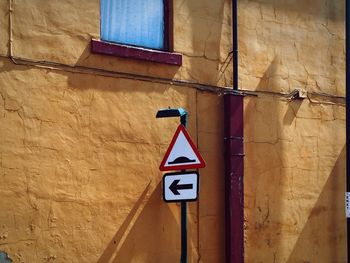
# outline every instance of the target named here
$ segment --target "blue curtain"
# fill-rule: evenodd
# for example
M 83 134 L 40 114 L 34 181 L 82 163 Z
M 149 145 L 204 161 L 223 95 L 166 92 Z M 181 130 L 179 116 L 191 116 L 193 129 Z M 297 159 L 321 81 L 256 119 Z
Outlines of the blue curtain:
M 107 41 L 156 49 L 164 49 L 164 8 L 163 0 L 101 0 L 101 39 Z

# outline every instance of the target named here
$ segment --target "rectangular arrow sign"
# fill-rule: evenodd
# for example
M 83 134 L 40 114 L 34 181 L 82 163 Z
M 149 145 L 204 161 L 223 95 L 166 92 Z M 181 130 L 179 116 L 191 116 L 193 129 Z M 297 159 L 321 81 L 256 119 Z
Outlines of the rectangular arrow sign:
M 168 173 L 164 174 L 163 179 L 163 198 L 165 202 L 193 201 L 196 201 L 198 197 L 198 193 L 199 173 L 194 171 L 190 172 L 186 172 Z

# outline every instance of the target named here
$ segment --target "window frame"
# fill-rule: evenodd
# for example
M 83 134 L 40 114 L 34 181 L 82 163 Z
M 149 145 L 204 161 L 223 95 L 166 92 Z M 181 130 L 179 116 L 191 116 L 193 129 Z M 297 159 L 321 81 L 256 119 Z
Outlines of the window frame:
M 181 66 L 182 64 L 182 55 L 174 52 L 173 39 L 173 0 L 163 0 L 164 16 L 164 33 L 163 39 L 164 49 L 162 50 L 147 48 L 144 47 L 117 43 L 109 41 L 98 39 L 91 39 L 91 49 L 92 53 L 101 54 L 134 59 L 143 60 L 159 63 Z M 101 33 L 101 26 L 100 31 Z
M 163 0 L 164 8 L 164 40 L 163 38 L 164 44 L 164 51 L 173 52 L 173 0 Z

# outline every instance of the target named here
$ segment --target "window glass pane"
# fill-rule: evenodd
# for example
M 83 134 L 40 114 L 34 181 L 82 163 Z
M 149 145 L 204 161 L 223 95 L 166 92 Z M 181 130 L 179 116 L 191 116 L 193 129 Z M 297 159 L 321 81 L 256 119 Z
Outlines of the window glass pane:
M 164 44 L 163 38 L 164 34 L 164 15 L 163 0 L 101 0 L 101 36 L 102 40 L 151 48 L 156 49 L 164 49 Z

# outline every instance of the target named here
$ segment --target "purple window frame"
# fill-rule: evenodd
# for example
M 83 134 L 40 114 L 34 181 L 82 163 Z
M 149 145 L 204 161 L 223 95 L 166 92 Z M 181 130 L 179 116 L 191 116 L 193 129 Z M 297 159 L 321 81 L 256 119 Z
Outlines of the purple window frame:
M 164 50 L 155 50 L 146 48 L 120 44 L 94 39 L 91 40 L 91 49 L 92 53 L 128 58 L 148 61 L 158 63 L 180 66 L 182 65 L 182 55 L 178 53 L 173 52 L 173 0 L 163 0 L 164 6 Z

